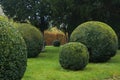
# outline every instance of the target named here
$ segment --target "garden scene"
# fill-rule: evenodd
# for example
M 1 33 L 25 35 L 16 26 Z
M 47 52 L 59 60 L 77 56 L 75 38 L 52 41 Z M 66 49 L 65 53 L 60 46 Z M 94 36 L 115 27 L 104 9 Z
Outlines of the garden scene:
M 120 0 L 62 0 L 7 0 L 0 0 L 0 80 L 120 80 L 120 26 Z

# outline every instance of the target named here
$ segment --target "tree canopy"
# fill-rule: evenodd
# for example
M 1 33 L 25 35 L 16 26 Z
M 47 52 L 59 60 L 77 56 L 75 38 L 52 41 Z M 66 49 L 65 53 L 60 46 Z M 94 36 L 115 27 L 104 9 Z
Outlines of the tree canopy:
M 0 2 L 2 6 L 3 10 L 5 14 L 6 15 L 10 18 L 13 18 L 15 21 L 24 22 L 27 20 L 28 20 L 34 25 L 41 29 L 41 31 L 42 31 L 47 28 L 47 20 L 49 16 L 50 12 L 49 14 L 50 9 L 49 11 L 49 4 L 45 1 L 47 0 L 0 0 Z
M 104 22 L 112 26 L 115 30 L 120 31 L 119 24 L 120 26 L 119 20 L 120 22 L 120 0 L 49 0 L 51 3 L 52 15 L 51 15 L 54 20 L 59 22 L 57 23 L 63 22 L 67 24 L 68 24 L 69 34 L 80 24 L 83 22 L 90 20 L 95 20 Z
M 8 17 L 12 17 L 14 20 L 24 22 L 25 20 L 29 20 L 30 22 L 36 26 L 40 27 L 40 28 L 43 32 L 47 27 L 49 19 L 50 20 L 52 20 L 59 25 L 62 23 L 65 23 L 67 26 L 68 24 L 68 30 L 69 36 L 73 30 L 80 24 L 83 22 L 90 20 L 95 20 L 104 22 L 108 24 L 113 27 L 114 31 L 115 29 L 117 33 L 119 36 L 120 27 L 119 29 L 120 22 L 119 24 L 120 18 L 120 0 L 0 0 L 0 2 L 2 6 L 4 12 Z

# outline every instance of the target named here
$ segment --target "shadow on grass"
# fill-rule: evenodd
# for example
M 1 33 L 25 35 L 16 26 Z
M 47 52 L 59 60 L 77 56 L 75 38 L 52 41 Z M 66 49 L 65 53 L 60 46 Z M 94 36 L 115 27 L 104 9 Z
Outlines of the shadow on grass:
M 94 67 L 90 66 L 86 66 L 84 69 L 80 70 L 71 70 L 62 68 L 60 64 L 57 65 L 59 66 L 56 66 L 55 70 L 62 72 L 90 72 L 94 70 Z
M 120 54 L 118 52 L 115 56 L 110 59 L 107 63 L 119 63 L 120 61 Z

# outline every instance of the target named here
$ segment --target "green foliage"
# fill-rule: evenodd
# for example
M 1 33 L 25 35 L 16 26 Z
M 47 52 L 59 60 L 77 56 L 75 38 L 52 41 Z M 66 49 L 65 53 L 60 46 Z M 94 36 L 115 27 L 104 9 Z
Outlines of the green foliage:
M 70 41 L 80 42 L 86 45 L 89 51 L 90 55 L 90 61 L 95 62 L 104 62 L 108 60 L 115 55 L 118 48 L 118 39 L 115 32 L 114 31 L 110 26 L 104 23 L 97 21 L 88 21 L 90 22 L 86 22 L 78 26 L 72 33 L 70 39 Z
M 89 63 L 84 70 L 74 71 L 63 69 L 60 65 L 58 60 L 59 58 L 59 53 L 60 47 L 48 46 L 46 46 L 46 48 L 45 52 L 42 52 L 40 56 L 42 57 L 33 58 L 29 58 L 27 64 L 27 69 L 22 80 L 69 80 L 67 79 L 72 80 L 119 80 L 120 78 L 120 50 L 118 50 L 116 56 L 115 55 L 112 59 L 105 63 L 96 63 L 98 64 L 93 63 Z
M 86 46 L 80 43 L 76 42 L 73 42 L 63 45 L 61 50 L 60 53 L 59 57 L 59 61 L 62 67 L 65 69 L 75 70 L 84 69 L 87 64 L 88 64 L 89 58 L 89 54 Z
M 50 12 L 49 9 L 49 5 L 46 1 L 48 0 L 23 0 L 25 1 L 19 0 L 0 0 L 0 1 L 3 11 L 7 17 L 8 16 L 9 18 L 13 18 L 13 20 L 21 22 L 26 22 L 26 20 L 29 20 L 31 23 L 32 24 L 41 29 L 41 31 L 45 31 L 43 30 L 47 28 L 47 20 L 45 18 L 47 15 L 48 17 L 50 13 L 48 12 Z
M 38 29 L 31 25 L 30 24 L 22 23 L 23 24 L 18 24 L 17 30 L 18 29 L 19 30 L 23 37 L 26 43 L 28 52 L 28 58 L 33 57 L 39 56 L 37 55 L 41 52 L 43 45 L 43 35 L 42 34 Z
M 54 40 L 53 42 L 53 46 L 58 47 L 60 46 L 60 41 L 58 40 Z
M 119 9 L 120 5 L 120 0 L 108 0 L 110 1 L 106 0 L 47 0 L 50 1 L 52 13 L 51 17 L 52 15 L 52 20 L 57 21 L 58 24 L 64 23 L 68 25 L 67 32 L 68 30 L 68 35 L 70 35 L 75 28 L 80 24 L 86 21 L 91 20 L 95 20 L 104 22 L 110 25 L 111 25 L 112 28 L 116 31 L 119 38 L 120 38 L 120 26 L 119 28 L 120 22 L 119 24 L 120 18 L 120 7 Z
M 5 16 L 0 16 L 0 21 L 8 21 L 8 18 Z
M 3 21 L 0 21 L 0 80 L 21 80 L 21 79 L 23 76 L 26 69 L 27 63 L 27 52 L 26 45 L 24 41 L 24 40 L 19 32 L 12 26 L 7 22 Z
M 25 1 L 19 0 L 0 0 L 0 2 L 2 6 L 2 8 L 5 14 L 6 15 L 10 18 L 12 18 L 17 21 L 23 22 L 27 20 L 28 20 L 34 25 L 38 27 L 42 32 L 46 29 L 48 28 L 48 21 L 50 20 L 54 21 L 58 25 L 62 23 L 64 23 L 68 26 L 67 30 L 68 32 L 69 37 L 72 32 L 77 26 L 78 25 L 86 21 L 91 20 L 95 20 L 104 22 L 110 25 L 116 32 L 120 41 L 120 26 L 119 28 L 120 22 L 119 24 L 120 18 L 120 0 L 84 0 L 23 0 Z

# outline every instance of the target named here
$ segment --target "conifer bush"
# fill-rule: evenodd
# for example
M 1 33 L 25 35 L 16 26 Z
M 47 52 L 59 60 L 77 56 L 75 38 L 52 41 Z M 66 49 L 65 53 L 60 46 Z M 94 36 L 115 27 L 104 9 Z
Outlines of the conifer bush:
M 55 47 L 59 47 L 60 45 L 60 41 L 58 40 L 54 40 L 53 43 L 54 48 Z
M 118 48 L 118 39 L 116 34 L 112 28 L 108 25 L 105 23 L 97 21 L 90 21 L 86 22 L 78 26 L 72 33 L 70 37 L 70 41 L 73 42 L 80 42 L 86 45 L 89 51 L 90 55 L 90 61 L 93 62 L 105 62 L 109 60 L 109 59 L 115 55 Z
M 85 68 L 89 61 L 89 54 L 87 48 L 84 44 L 77 42 L 71 42 L 69 43 L 68 43 L 62 46 L 59 57 L 59 61 L 61 65 L 64 69 L 77 70 L 81 70 Z
M 43 36 L 41 32 L 35 27 L 30 24 L 25 23 L 21 23 L 17 28 L 22 35 L 26 43 L 27 47 L 28 54 L 28 58 L 37 57 L 40 53 L 43 47 Z
M 23 76 L 26 69 L 27 63 L 27 51 L 25 42 L 22 36 L 21 35 L 10 23 L 3 21 L 0 20 L 0 80 L 21 80 L 21 79 Z

